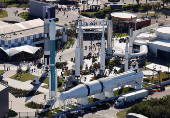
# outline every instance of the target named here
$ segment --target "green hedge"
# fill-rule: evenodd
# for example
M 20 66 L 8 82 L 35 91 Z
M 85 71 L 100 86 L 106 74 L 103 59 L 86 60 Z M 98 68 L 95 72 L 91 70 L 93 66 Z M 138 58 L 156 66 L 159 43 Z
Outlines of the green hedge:
M 24 8 L 29 8 L 29 3 L 23 4 L 9 4 L 9 6 L 7 2 L 6 5 L 7 3 L 7 8 L 13 7 Z
M 169 118 L 170 114 L 170 95 L 166 96 L 162 98 L 158 99 L 157 98 L 153 99 L 153 97 L 151 100 L 147 100 L 147 101 L 136 104 L 131 107 L 132 108 L 128 110 L 127 113 L 134 113 L 141 114 L 149 118 Z

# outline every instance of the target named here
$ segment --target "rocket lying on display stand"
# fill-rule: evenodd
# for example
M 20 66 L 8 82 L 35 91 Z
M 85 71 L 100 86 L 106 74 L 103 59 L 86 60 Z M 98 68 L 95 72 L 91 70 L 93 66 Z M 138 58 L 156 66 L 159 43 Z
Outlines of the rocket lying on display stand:
M 128 41 L 126 40 L 125 55 L 125 59 L 124 66 L 124 70 L 125 72 L 128 71 Z
M 101 48 L 100 61 L 100 70 L 103 70 L 101 71 L 105 70 L 105 43 L 104 30 L 104 19 L 103 21 L 103 29 L 101 41 Z
M 107 39 L 108 37 L 107 42 L 107 54 L 112 55 L 112 46 L 113 48 L 112 43 L 112 35 L 113 27 L 111 14 L 109 14 L 107 28 Z
M 79 42 L 79 38 L 77 38 L 77 44 L 75 52 L 75 77 L 80 77 L 80 53 Z
M 50 61 L 50 44 L 49 31 L 49 27 L 50 23 L 48 18 L 48 14 L 46 11 L 46 15 L 44 21 L 44 65 L 46 69 L 47 70 L 48 70 Z
M 88 104 L 88 96 L 95 95 L 95 96 L 100 94 L 104 99 L 105 97 L 105 92 L 111 91 L 110 92 L 110 94 L 113 94 L 113 88 L 116 88 L 127 85 L 131 85 L 133 84 L 136 89 L 140 89 L 143 84 L 142 82 L 143 78 L 143 72 L 140 71 L 136 73 L 135 71 L 131 70 L 126 72 L 125 72 L 112 77 L 108 77 L 97 79 L 99 80 L 94 80 L 88 83 L 82 84 L 80 84 L 73 88 L 67 91 L 61 93 L 59 97 L 62 100 L 64 100 L 72 98 L 83 98 L 81 99 L 87 98 L 87 102 L 83 104 Z
M 55 71 L 55 40 L 56 30 L 56 26 L 53 20 L 51 20 L 50 27 L 50 32 L 49 30 L 50 34 L 49 32 L 50 36 L 50 70 L 49 85 L 49 97 L 51 98 L 56 96 L 57 94 L 56 95 L 57 91 L 57 71 Z
M 79 17 L 79 30 L 78 35 L 79 41 L 80 45 L 79 43 L 80 51 L 80 65 L 83 65 L 84 52 L 83 47 L 83 34 L 81 24 L 82 24 L 81 21 L 81 14 Z
M 129 33 L 129 54 L 132 54 L 133 42 L 133 29 L 132 24 L 130 24 Z

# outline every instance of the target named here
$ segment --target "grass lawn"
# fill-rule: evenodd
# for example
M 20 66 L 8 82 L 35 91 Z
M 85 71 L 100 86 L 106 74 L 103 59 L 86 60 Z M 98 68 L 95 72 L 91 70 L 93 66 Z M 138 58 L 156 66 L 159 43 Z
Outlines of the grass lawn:
M 24 82 L 29 80 L 33 80 L 36 76 L 35 76 L 31 74 L 30 75 L 30 71 L 26 72 L 27 71 L 23 71 L 22 74 L 20 74 L 16 73 L 16 74 L 10 77 L 10 78 Z
M 145 65 L 153 64 L 152 63 L 152 62 L 146 62 Z
M 128 36 L 130 36 L 126 33 L 122 33 L 120 36 L 120 33 L 114 33 L 117 35 L 115 35 L 117 38 L 121 36 L 121 37 Z
M 131 108 L 127 108 L 123 110 L 121 110 L 121 111 L 116 113 L 116 116 L 119 118 L 126 118 L 126 115 L 127 111 Z
M 0 70 L 0 75 L 3 74 L 3 70 Z
M 125 88 L 116 90 L 115 92 L 114 90 L 114 96 L 122 94 L 133 90 L 135 89 L 128 87 Z
M 21 18 L 28 20 L 38 19 L 37 18 L 37 17 L 30 15 L 29 16 L 29 12 L 22 12 L 19 14 Z
M 1 11 L 0 14 L 0 18 L 3 18 L 8 16 L 8 15 L 7 11 Z
M 155 17 L 157 15 L 165 15 L 161 13 L 158 13 L 156 14 L 154 13 L 148 13 L 148 16 L 154 16 L 154 15 L 155 14 Z M 146 16 L 147 16 L 147 13 L 144 13 L 141 15 Z
M 159 74 L 157 74 L 156 76 L 155 74 L 153 81 L 152 79 L 152 75 L 150 76 L 144 76 L 148 78 L 143 78 L 145 79 L 149 79 L 151 83 L 152 82 L 156 82 L 157 81 L 158 83 L 159 79 Z M 168 78 L 168 74 L 167 74 L 163 72 L 161 72 L 160 75 L 160 82 L 161 80 L 161 83 L 163 78 Z
M 142 89 L 143 88 L 151 85 L 147 83 L 142 83 L 145 85 L 142 85 Z
M 98 12 L 82 12 L 89 15 L 92 15 Z
M 49 89 L 49 77 L 45 78 L 40 79 L 40 83 L 41 82 L 48 84 L 48 85 L 41 86 L 44 88 Z M 59 78 L 59 83 L 61 83 L 61 86 L 59 88 L 58 86 L 58 91 L 61 91 L 62 90 L 62 84 L 64 84 L 64 82 L 63 78 Z
M 67 41 L 67 42 L 64 47 L 64 49 L 67 49 L 71 47 L 73 41 L 75 44 L 75 40 L 72 41 Z

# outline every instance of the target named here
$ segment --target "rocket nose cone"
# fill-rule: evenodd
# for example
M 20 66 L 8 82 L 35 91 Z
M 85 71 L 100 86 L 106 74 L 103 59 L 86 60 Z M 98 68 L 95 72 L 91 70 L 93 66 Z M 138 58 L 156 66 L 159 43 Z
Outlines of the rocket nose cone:
M 51 25 L 49 26 L 54 28 L 55 27 L 55 23 L 52 19 L 51 21 L 50 24 Z

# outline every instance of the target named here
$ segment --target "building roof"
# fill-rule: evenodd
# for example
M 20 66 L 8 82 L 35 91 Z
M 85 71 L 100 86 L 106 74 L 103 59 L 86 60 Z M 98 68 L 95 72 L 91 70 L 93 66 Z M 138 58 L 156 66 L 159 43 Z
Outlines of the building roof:
M 129 21 L 137 19 L 137 15 L 133 13 L 125 12 L 115 12 L 111 13 L 112 18 L 114 18 L 124 21 Z
M 9 48 L 7 47 L 0 47 L 7 55 L 11 57 L 12 56 L 18 53 L 22 52 L 26 52 L 31 54 L 35 54 L 36 51 L 40 49 L 40 47 L 38 47 L 30 45 L 24 45 L 22 46 Z
M 149 42 L 150 43 L 158 45 L 163 46 L 170 48 L 170 40 L 161 40 L 157 41 Z M 169 49 L 169 51 L 170 51 L 170 50 Z
M 0 91 L 1 91 L 6 88 L 8 87 L 4 84 L 0 82 Z
M 23 22 L 17 23 L 10 25 L 12 24 L 5 25 L 1 27 L 0 26 L 0 39 L 3 40 L 9 40 L 18 38 L 32 35 L 40 33 L 43 33 L 44 31 L 44 21 L 38 18 L 38 19 L 31 20 Z M 61 29 L 62 26 L 56 25 L 56 29 Z M 1 26 L 1 23 L 0 25 Z

